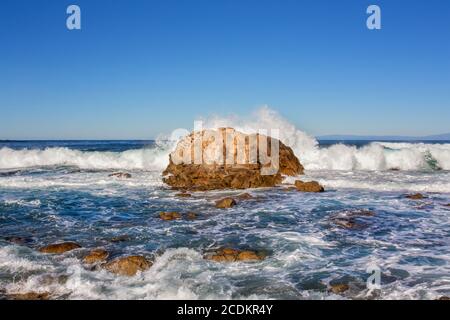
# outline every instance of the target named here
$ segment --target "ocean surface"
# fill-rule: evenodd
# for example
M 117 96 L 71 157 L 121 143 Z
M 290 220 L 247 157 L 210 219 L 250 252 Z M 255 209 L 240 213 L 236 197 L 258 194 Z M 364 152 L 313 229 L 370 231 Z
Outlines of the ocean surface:
M 289 135 L 281 139 L 292 147 L 307 170 L 301 180 L 316 180 L 325 186 L 327 192 L 316 194 L 283 191 L 282 187 L 247 191 L 256 197 L 227 210 L 215 209 L 214 201 L 226 195 L 237 195 L 243 191 L 197 192 L 190 198 L 176 198 L 175 193 L 162 183 L 161 174 L 168 161 L 168 154 L 174 145 L 156 141 L 0 141 L 0 295 L 34 291 L 51 292 L 53 298 L 64 299 L 433 299 L 450 293 L 450 141 L 432 142 L 317 141 L 296 131 L 296 139 Z M 113 257 L 129 254 L 143 254 L 155 263 L 150 269 L 133 277 L 121 277 L 102 270 L 89 270 L 80 261 L 84 254 L 96 247 L 106 248 Z M 258 262 L 220 263 L 203 259 L 204 251 L 222 247 L 261 250 L 268 254 L 266 259 Z M 83 248 L 60 255 L 42 255 L 36 249 L 43 245 L 65 240 L 78 242 Z M 359 228 L 346 229 L 334 224 L 334 217 L 348 215 L 360 209 L 373 211 L 374 215 L 357 217 Z M 161 221 L 159 211 L 195 212 L 199 215 L 197 220 Z M 381 272 L 381 290 L 369 290 L 366 285 L 369 266 L 377 266 Z M 350 290 L 336 295 L 329 290 L 332 283 L 347 283 Z M 116 179 L 107 175 L 117 171 L 131 173 L 131 179 Z M 421 200 L 409 200 L 404 195 L 418 192 L 427 196 Z M 23 243 L 13 244 L 8 237 L 20 237 Z

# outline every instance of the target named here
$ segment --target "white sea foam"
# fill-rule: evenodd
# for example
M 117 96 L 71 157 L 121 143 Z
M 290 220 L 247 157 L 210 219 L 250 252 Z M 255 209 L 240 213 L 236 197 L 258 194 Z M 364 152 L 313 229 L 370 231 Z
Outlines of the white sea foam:
M 161 170 L 168 164 L 168 155 L 171 149 L 166 147 L 158 147 L 150 149 L 130 150 L 119 152 L 110 152 L 82 151 L 59 147 L 40 150 L 31 150 L 27 149 L 19 150 L 15 150 L 5 147 L 0 150 L 0 169 L 22 168 L 44 166 L 55 166 L 59 165 L 70 166 L 75 166 L 84 169 L 127 169 L 132 170 L 136 169 L 149 170 Z
M 298 129 L 291 123 L 272 110 L 267 107 L 262 107 L 248 118 L 226 117 L 219 117 L 215 116 L 207 119 L 202 119 L 206 128 L 233 127 L 238 130 L 247 133 L 251 133 L 261 129 L 280 129 L 280 140 L 292 148 L 307 170 L 322 170 L 326 169 L 335 170 L 386 170 L 390 169 L 409 170 L 415 170 L 430 169 L 430 161 L 436 160 L 436 168 L 450 170 L 450 144 L 401 143 L 385 143 L 375 142 L 361 148 L 341 144 L 337 144 L 324 148 L 320 148 L 317 140 L 304 132 Z

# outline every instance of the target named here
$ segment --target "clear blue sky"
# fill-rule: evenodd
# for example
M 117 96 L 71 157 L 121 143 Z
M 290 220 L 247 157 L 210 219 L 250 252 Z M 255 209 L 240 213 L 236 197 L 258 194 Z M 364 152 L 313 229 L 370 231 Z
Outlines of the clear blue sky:
M 311 134 L 383 134 L 420 135 L 450 132 L 450 1 L 446 0 L 350 0 L 340 1 L 308 0 L 157 0 L 102 0 L 1 0 L 0 8 L 0 139 L 150 138 L 179 127 L 190 129 L 195 118 L 212 114 L 247 114 L 259 106 L 268 105 Z M 382 31 L 371 31 L 366 28 L 366 7 L 376 3 L 382 8 Z M 66 9 L 69 4 L 78 4 L 82 11 L 82 31 L 66 30 Z

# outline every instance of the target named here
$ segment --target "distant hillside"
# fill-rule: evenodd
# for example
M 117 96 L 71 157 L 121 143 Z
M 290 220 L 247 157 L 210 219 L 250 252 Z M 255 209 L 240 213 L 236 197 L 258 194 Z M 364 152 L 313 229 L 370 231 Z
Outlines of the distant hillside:
M 411 136 L 370 136 L 348 135 L 329 135 L 317 136 L 316 138 L 320 140 L 379 140 L 400 141 L 435 140 L 450 140 L 450 132 L 445 134 L 434 135 L 426 136 L 415 136 L 417 137 Z

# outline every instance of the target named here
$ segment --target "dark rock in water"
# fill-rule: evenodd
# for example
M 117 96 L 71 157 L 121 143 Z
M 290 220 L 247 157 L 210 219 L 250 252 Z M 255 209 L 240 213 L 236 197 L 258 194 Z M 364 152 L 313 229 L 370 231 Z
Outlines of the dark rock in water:
M 239 189 L 266 187 L 272 187 L 282 182 L 282 175 L 296 176 L 303 173 L 304 169 L 291 149 L 276 139 L 258 134 L 248 135 L 238 132 L 231 128 L 222 128 L 217 130 L 206 130 L 193 132 L 178 143 L 175 151 L 171 153 L 168 166 L 163 173 L 163 181 L 175 189 L 194 190 Z M 267 155 L 270 151 L 271 144 L 279 142 L 279 167 L 271 163 L 271 155 Z M 258 140 L 267 142 L 268 153 L 260 152 Z M 200 153 L 200 164 L 195 162 L 196 153 Z M 253 162 L 252 158 L 253 154 L 258 155 Z M 196 143 L 201 150 L 195 150 Z M 227 162 L 231 157 L 233 161 Z
M 23 293 L 9 294 L 7 295 L 7 299 L 12 300 L 49 300 L 50 296 L 50 293 L 48 292 L 40 292 L 42 293 L 36 292 L 29 292 L 27 293 Z
M 349 285 L 347 284 L 330 284 L 330 291 L 335 294 L 340 294 L 345 292 L 349 290 Z
M 423 194 L 419 193 L 415 193 L 417 194 L 410 194 L 405 196 L 406 198 L 414 200 L 418 200 L 426 198 Z
M 239 194 L 239 195 L 235 197 L 239 200 L 247 200 L 255 198 L 250 194 L 248 193 L 241 193 L 243 194 Z
M 363 209 L 360 209 L 356 210 L 352 210 L 344 212 L 342 214 L 348 217 L 370 217 L 375 215 L 376 214 L 372 211 Z
M 102 249 L 95 249 L 93 250 L 83 258 L 83 262 L 87 264 L 92 264 L 101 262 L 106 261 L 107 257 L 108 259 L 109 254 L 106 250 Z
M 219 262 L 227 262 L 248 261 L 255 261 L 262 260 L 266 257 L 264 254 L 253 251 L 247 250 L 243 250 L 245 251 L 229 248 L 223 248 L 225 249 L 220 249 L 213 252 L 205 255 L 205 259 L 214 261 Z
M 359 227 L 359 225 L 354 221 L 355 220 L 350 218 L 348 219 L 341 218 L 337 219 L 334 219 L 333 222 L 338 226 L 347 229 L 355 229 Z
M 162 220 L 168 221 L 181 219 L 181 214 L 177 212 L 160 212 L 160 214 L 159 215 Z
M 80 248 L 82 247 L 78 244 L 74 242 L 61 242 L 63 243 L 58 243 L 45 246 L 40 248 L 39 251 L 43 253 L 55 254 L 59 254 L 76 249 Z
M 290 191 L 295 191 L 298 189 L 294 186 L 288 186 L 290 187 L 286 187 L 280 190 L 287 192 Z
M 186 214 L 186 218 L 190 220 L 195 220 L 197 218 L 197 214 L 193 212 L 189 212 Z
M 236 201 L 232 198 L 230 197 L 226 197 L 226 198 L 216 201 L 215 205 L 217 209 L 218 208 L 230 208 L 236 205 Z
M 106 263 L 103 267 L 110 272 L 121 275 L 126 276 L 131 276 L 135 275 L 139 271 L 144 271 L 148 269 L 152 266 L 152 263 L 146 259 L 142 256 L 127 256 L 125 257 L 118 258 L 110 262 Z
M 450 203 L 446 204 L 443 206 L 450 207 Z
M 18 245 L 24 245 L 31 242 L 32 241 L 31 239 L 22 237 L 11 236 L 9 237 L 5 237 L 4 240 L 11 243 Z
M 132 178 L 132 175 L 128 173 L 120 172 L 116 172 L 108 175 L 110 176 L 108 177 L 114 177 L 122 179 L 127 179 Z
M 187 197 L 191 197 L 191 194 L 183 192 L 175 194 L 176 197 L 186 198 Z
M 21 173 L 21 170 L 14 170 L 10 171 L 0 171 L 0 177 L 7 177 L 11 176 L 18 175 Z
M 131 237 L 128 235 L 118 235 L 120 236 L 116 236 L 110 239 L 110 242 L 116 243 L 121 242 L 126 242 L 131 240 Z
M 363 218 L 375 216 L 375 213 L 372 211 L 364 209 L 358 209 L 356 210 L 349 210 L 340 212 L 330 218 L 333 223 L 338 226 L 347 229 L 361 229 L 367 226 L 365 224 L 357 222 L 356 218 L 365 217 Z
M 298 191 L 305 192 L 324 192 L 324 187 L 320 185 L 317 181 L 315 181 L 305 182 L 298 180 L 295 181 L 295 186 Z
M 450 300 L 450 297 L 446 296 L 442 296 L 437 299 L 438 300 Z

